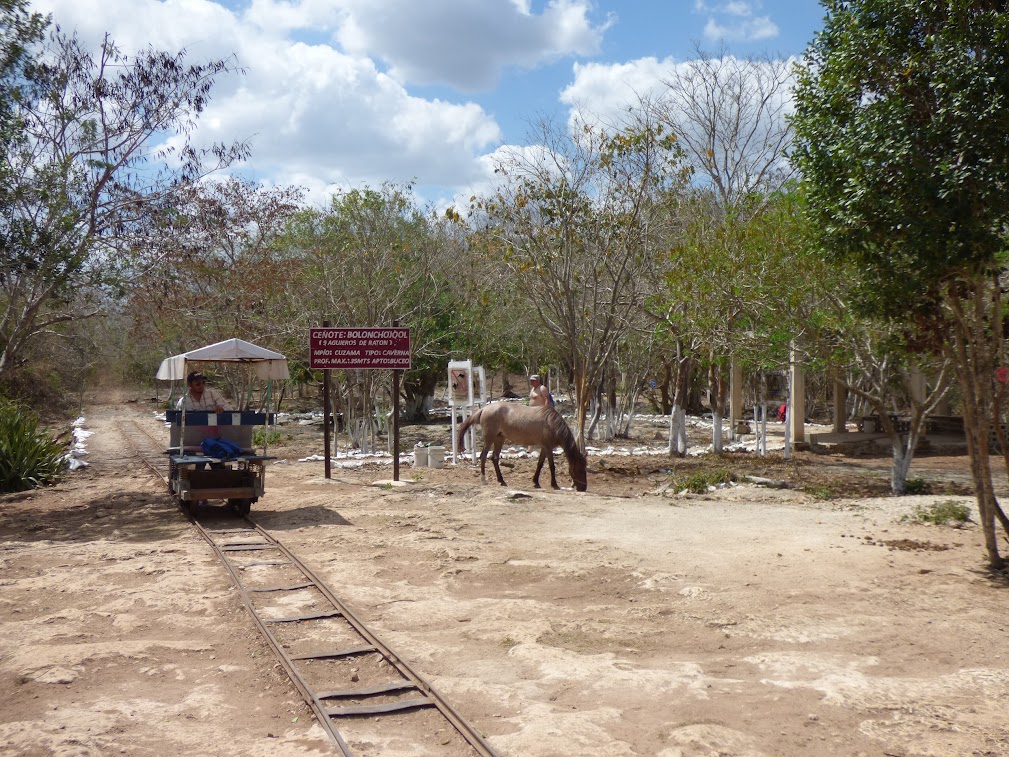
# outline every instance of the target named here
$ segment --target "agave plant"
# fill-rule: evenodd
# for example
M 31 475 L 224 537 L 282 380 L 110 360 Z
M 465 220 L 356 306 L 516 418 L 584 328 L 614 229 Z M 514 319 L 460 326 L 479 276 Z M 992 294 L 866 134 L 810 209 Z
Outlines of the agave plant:
M 53 438 L 39 428 L 39 418 L 24 405 L 0 398 L 0 493 L 23 491 L 56 482 L 66 466 L 66 451 L 68 443 L 66 434 Z

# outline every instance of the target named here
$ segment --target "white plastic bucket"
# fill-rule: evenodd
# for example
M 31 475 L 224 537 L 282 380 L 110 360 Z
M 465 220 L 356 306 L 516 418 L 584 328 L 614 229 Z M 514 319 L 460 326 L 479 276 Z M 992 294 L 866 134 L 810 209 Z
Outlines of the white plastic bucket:
M 445 448 L 441 446 L 432 446 L 428 448 L 428 461 L 429 467 L 437 468 L 441 468 L 444 466 L 445 456 Z
M 414 459 L 414 467 L 428 467 L 429 463 L 429 447 L 416 447 L 414 450 L 415 461 Z

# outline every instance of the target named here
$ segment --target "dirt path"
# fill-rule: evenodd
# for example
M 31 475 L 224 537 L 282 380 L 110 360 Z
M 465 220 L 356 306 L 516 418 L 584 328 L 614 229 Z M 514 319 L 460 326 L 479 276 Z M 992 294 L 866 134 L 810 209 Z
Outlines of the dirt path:
M 252 514 L 320 574 L 357 613 L 434 685 L 508 757 L 772 755 L 1009 755 L 1003 703 L 1009 693 L 1009 658 L 1004 657 L 1006 583 L 984 572 L 980 529 L 923 526 L 901 520 L 917 506 L 950 496 L 818 501 L 800 492 L 739 485 L 705 495 L 656 495 L 656 478 L 609 471 L 590 459 L 589 493 L 528 490 L 529 463 L 505 471 L 514 489 L 482 484 L 472 467 L 403 471 L 403 485 L 391 486 L 389 466 L 337 469 L 327 482 L 320 462 L 296 462 L 305 450 L 277 448 L 291 459 L 270 466 L 266 496 Z M 0 678 L 8 694 L 0 705 L 0 754 L 37 755 L 245 755 L 328 754 L 328 744 L 257 637 L 222 569 L 155 484 L 116 449 L 114 417 L 130 412 L 98 408 L 90 412 L 92 468 L 52 490 L 0 497 Z M 376 726 L 344 729 L 357 755 L 402 755 Z M 931 462 L 937 476 L 963 473 L 966 459 Z

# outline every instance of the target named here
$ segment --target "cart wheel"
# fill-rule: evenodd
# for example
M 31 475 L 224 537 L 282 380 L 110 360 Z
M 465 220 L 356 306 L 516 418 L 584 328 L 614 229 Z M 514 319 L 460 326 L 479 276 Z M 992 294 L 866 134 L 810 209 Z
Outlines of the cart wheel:
M 238 515 L 245 516 L 249 514 L 251 510 L 252 500 L 248 499 L 230 499 L 228 502 L 229 505 Z

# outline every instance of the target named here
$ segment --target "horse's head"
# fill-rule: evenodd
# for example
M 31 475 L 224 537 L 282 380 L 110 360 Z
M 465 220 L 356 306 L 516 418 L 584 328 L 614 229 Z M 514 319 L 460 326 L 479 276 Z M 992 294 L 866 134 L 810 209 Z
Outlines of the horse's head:
M 585 456 L 580 454 L 569 454 L 569 473 L 573 481 L 577 491 L 582 492 L 587 491 L 587 460 Z

